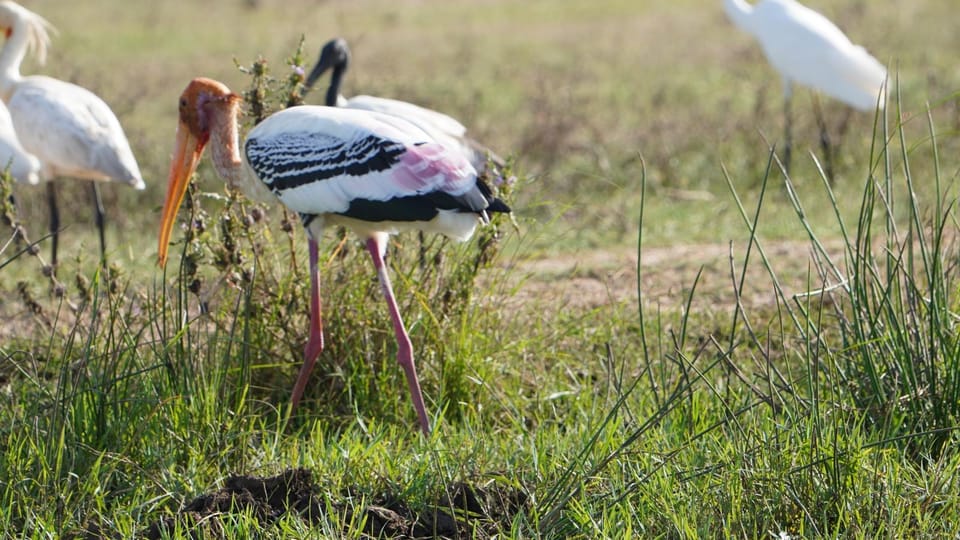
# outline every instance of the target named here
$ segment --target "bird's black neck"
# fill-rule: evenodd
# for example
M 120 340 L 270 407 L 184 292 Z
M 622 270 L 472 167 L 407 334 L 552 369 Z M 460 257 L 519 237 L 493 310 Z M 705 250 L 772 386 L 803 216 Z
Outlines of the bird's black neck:
M 325 104 L 328 106 L 337 106 L 338 98 L 340 94 L 340 88 L 343 76 L 346 70 L 346 64 L 338 64 L 333 69 L 329 86 L 326 95 Z

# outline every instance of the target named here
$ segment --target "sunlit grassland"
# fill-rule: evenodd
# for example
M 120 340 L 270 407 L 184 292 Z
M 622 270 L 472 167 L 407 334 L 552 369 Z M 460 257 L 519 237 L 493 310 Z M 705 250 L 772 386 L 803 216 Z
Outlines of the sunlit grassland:
M 782 132 L 780 82 L 753 42 L 727 22 L 719 2 L 515 2 L 261 1 L 259 10 L 223 0 L 212 3 L 30 2 L 60 29 L 44 72 L 94 88 L 119 113 L 147 179 L 145 193 L 112 186 L 107 191 L 111 256 L 122 272 L 111 280 L 94 276 L 95 239 L 83 188 L 64 182 L 63 278 L 76 311 L 50 297 L 36 261 L 23 255 L 0 269 L 4 342 L 0 343 L 0 529 L 35 538 L 99 531 L 129 537 L 235 473 L 269 475 L 289 467 L 309 467 L 329 508 L 364 507 L 386 493 L 426 512 L 455 481 L 524 492 L 528 505 L 499 524 L 504 537 L 583 537 L 941 537 L 958 535 L 957 454 L 956 221 L 960 73 L 954 52 L 960 49 L 952 2 L 818 2 L 820 8 L 891 67 L 894 90 L 883 118 L 854 113 L 836 152 L 836 182 L 826 187 L 807 151 L 820 155 L 810 92 L 797 92 L 794 166 L 789 183 L 769 157 Z M 431 245 L 424 265 L 415 234 L 394 240 L 392 270 L 437 429 L 429 439 L 418 437 L 387 317 L 369 261 L 353 242 L 339 256 L 332 231 L 324 243 L 324 295 L 328 341 L 303 408 L 291 416 L 286 403 L 305 340 L 307 285 L 302 231 L 283 232 L 276 211 L 264 223 L 245 223 L 250 205 L 224 202 L 222 184 L 206 164 L 198 175 L 197 213 L 206 227 L 185 250 L 181 229 L 166 274 L 154 267 L 156 234 L 179 93 L 192 76 L 212 76 L 241 91 L 250 79 L 235 68 L 263 56 L 280 79 L 303 34 L 309 63 L 326 38 L 344 35 L 355 50 L 344 91 L 404 98 L 454 114 L 485 144 L 516 159 L 517 186 L 511 199 L 520 229 L 500 221 L 500 240 L 487 248 L 493 260 L 473 273 L 481 243 Z M 643 280 L 644 252 L 664 245 L 732 242 L 724 294 L 693 266 L 674 305 L 632 300 L 569 309 L 549 293 L 524 294 L 524 261 L 547 254 L 575 261 L 581 249 L 638 249 Z M 265 527 L 250 515 L 227 516 L 221 537 L 360 536 L 363 526 L 332 510 L 315 527 L 290 514 Z M 16 189 L 32 237 L 42 234 L 46 217 L 41 189 Z M 741 286 L 766 291 L 769 304 L 747 308 L 708 299 L 734 297 Z M 25 314 L 15 283 L 27 283 L 53 327 Z M 824 99 L 821 104 L 830 129 L 837 130 L 845 108 Z M 778 239 L 808 241 L 811 248 L 782 254 L 769 246 Z M 196 276 L 177 264 L 181 252 L 200 254 Z M 229 232 L 242 261 L 220 265 Z M 95 287 L 82 298 L 74 275 Z M 819 242 L 832 246 L 809 261 Z M 198 277 L 201 295 L 187 291 Z
M 175 119 L 172 101 L 190 78 L 205 74 L 237 87 L 243 81 L 232 60 L 247 64 L 261 54 L 278 68 L 303 34 L 308 51 L 316 51 L 329 36 L 342 35 L 351 41 L 356 56 L 343 91 L 404 98 L 449 112 L 466 123 L 476 137 L 503 153 L 517 155 L 522 168 L 539 179 L 519 211 L 555 225 L 542 238 L 557 236 L 572 248 L 630 243 L 638 201 L 636 194 L 642 156 L 656 200 L 651 241 L 659 245 L 683 237 L 695 241 L 724 241 L 738 225 L 724 209 L 724 184 L 717 163 L 726 163 L 738 183 L 754 187 L 761 176 L 767 142 L 779 144 L 782 130 L 780 82 L 754 42 L 727 22 L 718 2 L 511 2 L 453 3 L 415 2 L 290 2 L 249 10 L 239 1 L 219 1 L 199 11 L 190 2 L 167 2 L 146 10 L 119 4 L 81 3 L 63 11 L 41 3 L 36 8 L 61 28 L 44 72 L 81 83 L 101 93 L 120 114 L 148 180 L 149 190 L 139 195 L 117 187 L 106 195 L 115 219 L 126 225 L 128 207 L 149 208 L 161 199 Z M 940 132 L 956 129 L 956 101 L 944 103 L 959 84 L 952 54 L 958 40 L 942 22 L 951 16 L 946 2 L 924 2 L 893 8 L 833 2 L 820 7 L 901 76 L 906 116 L 923 115 L 926 101 L 933 103 Z M 840 200 L 854 200 L 865 168 L 873 118 L 855 113 L 837 152 Z M 815 169 L 805 152 L 819 151 L 809 92 L 797 94 L 797 161 L 794 175 L 801 185 L 815 183 Z M 89 238 L 89 210 L 80 205 L 65 240 Z M 24 196 L 32 221 L 43 227 L 42 197 Z M 845 109 L 824 99 L 827 122 L 834 131 Z M 775 234 L 795 237 L 799 231 L 783 222 Z M 771 200 L 771 214 L 778 215 L 783 199 Z M 913 133 L 925 134 L 924 122 L 912 122 Z M 712 202 L 685 194 L 714 195 Z M 542 218 L 563 214 L 558 222 Z

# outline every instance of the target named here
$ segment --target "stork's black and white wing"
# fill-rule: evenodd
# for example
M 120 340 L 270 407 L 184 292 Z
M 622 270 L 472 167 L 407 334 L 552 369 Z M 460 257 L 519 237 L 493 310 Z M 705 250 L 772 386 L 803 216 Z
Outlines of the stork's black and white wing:
M 467 135 L 467 130 L 459 121 L 445 114 L 404 101 L 365 95 L 358 95 L 338 102 L 339 107 L 374 111 L 400 117 L 422 129 L 435 140 L 453 150 L 461 151 L 478 172 L 483 172 L 491 159 L 498 168 L 503 168 L 504 159 Z
M 358 95 L 347 99 L 337 106 L 373 111 L 402 117 L 421 127 L 427 125 L 452 137 L 464 137 L 466 133 L 466 127 L 454 118 L 434 110 L 424 108 L 408 102 L 392 99 L 366 95 Z
M 245 156 L 250 167 L 267 187 L 276 194 L 284 205 L 298 213 L 310 215 L 336 214 L 370 222 L 430 221 L 441 211 L 481 213 L 495 202 L 486 186 L 478 182 L 475 169 L 462 154 L 439 143 L 417 126 L 398 117 L 367 111 L 317 106 L 302 106 L 287 109 L 274 114 L 249 133 L 245 147 Z

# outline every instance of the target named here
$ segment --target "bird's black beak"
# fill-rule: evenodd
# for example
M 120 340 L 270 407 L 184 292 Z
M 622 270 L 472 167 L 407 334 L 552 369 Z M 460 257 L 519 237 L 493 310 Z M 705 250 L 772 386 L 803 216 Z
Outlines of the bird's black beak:
M 329 69 L 334 69 L 335 76 L 338 71 L 342 74 L 345 70 L 349 61 L 350 52 L 345 40 L 341 38 L 335 38 L 326 43 L 320 52 L 319 59 L 309 74 L 304 85 L 304 95 L 309 91 L 320 77 Z
M 317 81 L 325 72 L 333 66 L 331 62 L 324 63 L 323 58 L 321 58 L 313 68 L 307 78 L 307 82 L 303 83 L 303 94 L 306 95 Z

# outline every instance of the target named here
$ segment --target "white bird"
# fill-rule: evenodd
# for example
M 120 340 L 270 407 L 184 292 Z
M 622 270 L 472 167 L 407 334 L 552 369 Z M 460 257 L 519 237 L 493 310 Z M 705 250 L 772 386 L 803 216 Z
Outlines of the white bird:
M 784 89 L 785 137 L 785 165 L 789 168 L 791 139 L 790 103 L 794 82 L 814 89 L 862 111 L 873 111 L 884 106 L 884 89 L 887 73 L 885 67 L 861 46 L 854 45 L 846 35 L 823 15 L 792 0 L 762 0 L 752 6 L 744 0 L 724 0 L 725 12 L 737 26 L 757 39 L 768 61 L 781 74 Z
M 504 168 L 504 160 L 483 145 L 468 136 L 466 127 L 455 119 L 445 114 L 407 102 L 393 99 L 364 95 L 355 96 L 348 99 L 339 94 L 343 76 L 349 66 L 351 54 L 345 39 L 335 38 L 326 43 L 321 49 L 319 59 L 309 74 L 304 85 L 304 93 L 309 92 L 318 79 L 328 70 L 332 70 L 331 78 L 325 99 L 325 105 L 372 111 L 398 116 L 417 125 L 438 142 L 449 147 L 463 152 L 477 171 L 485 172 L 489 160 L 498 170 Z
M 51 25 L 42 17 L 11 1 L 1 1 L 0 6 L 0 29 L 7 37 L 0 56 L 0 96 L 7 105 L 17 134 L 24 148 L 39 159 L 42 166 L 41 180 L 48 181 L 47 190 L 52 238 L 52 264 L 56 268 L 59 221 L 59 212 L 52 180 L 60 176 L 91 180 L 101 247 L 101 260 L 105 260 L 104 214 L 98 186 L 99 181 L 114 181 L 127 184 L 141 191 L 145 186 L 138 165 L 118 120 L 103 100 L 84 88 L 53 78 L 37 75 L 24 77 L 20 73 L 20 66 L 28 49 L 34 51 L 41 64 L 45 59 Z
M 257 201 L 278 201 L 300 214 L 309 238 L 311 289 L 311 323 L 304 361 L 291 396 L 294 408 L 298 404 L 323 343 L 319 287 L 317 243 L 327 225 L 344 225 L 366 239 L 366 247 L 372 257 L 391 316 L 398 345 L 397 359 L 405 372 L 422 431 L 429 434 L 430 425 L 414 364 L 411 343 L 395 300 L 383 257 L 389 235 L 406 230 L 426 230 L 466 241 L 479 223 L 488 220 L 488 213 L 511 211 L 477 176 L 475 169 L 462 155 L 439 144 L 420 128 L 398 117 L 379 113 L 322 106 L 296 106 L 272 114 L 249 132 L 240 158 L 238 119 L 241 97 L 219 82 L 198 77 L 189 84 L 179 99 L 179 120 L 159 238 L 159 264 L 165 265 L 172 226 L 189 182 L 206 145 L 210 144 L 215 170 L 231 186 Z
M 41 165 L 38 159 L 23 148 L 16 134 L 11 116 L 6 106 L 0 101 L 0 170 L 8 171 L 12 178 L 18 182 L 34 185 L 40 183 L 40 175 Z

